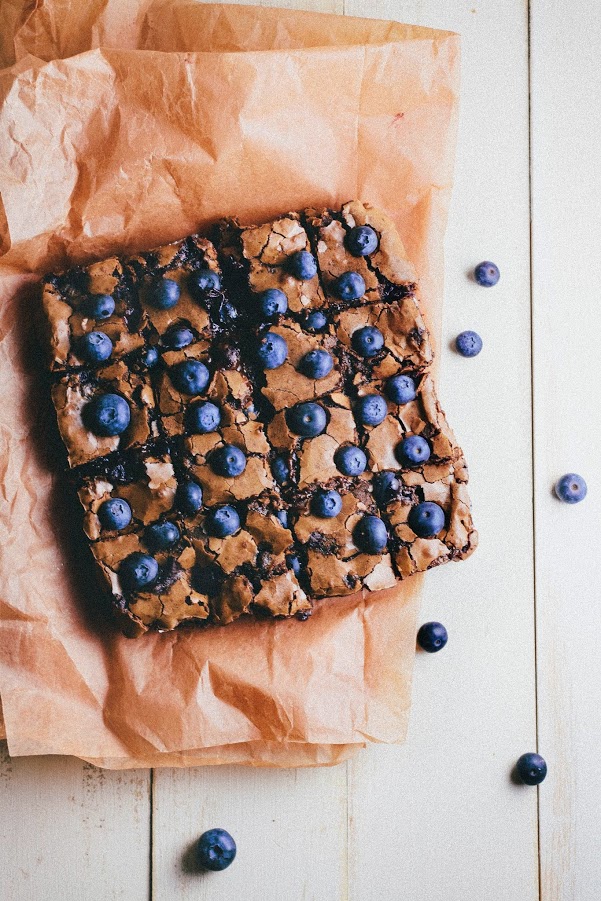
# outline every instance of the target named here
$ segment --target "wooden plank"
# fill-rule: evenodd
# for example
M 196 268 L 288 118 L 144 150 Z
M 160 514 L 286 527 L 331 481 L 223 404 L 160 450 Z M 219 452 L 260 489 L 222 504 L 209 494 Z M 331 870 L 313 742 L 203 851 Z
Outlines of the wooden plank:
M 347 857 L 346 831 L 347 811 L 346 764 L 330 769 L 286 770 L 259 770 L 237 767 L 156 770 L 153 811 L 153 901 L 231 901 L 238 899 L 261 899 L 265 901 L 335 901 L 346 897 Z M 237 842 L 237 856 L 232 865 L 221 873 L 199 873 L 194 860 L 194 843 L 204 831 L 216 827 L 225 828 Z
M 457 167 L 446 254 L 446 290 L 440 388 L 444 405 L 469 460 L 474 515 L 481 534 L 480 548 L 466 564 L 446 566 L 429 574 L 424 593 L 423 618 L 444 621 L 451 637 L 445 650 L 437 655 L 417 654 L 410 738 L 402 748 L 371 748 L 350 764 L 349 884 L 351 901 L 373 898 L 409 898 L 416 901 L 538 900 L 536 791 L 512 784 L 509 773 L 517 756 L 535 746 L 535 692 L 533 604 L 530 355 L 528 113 L 528 6 L 521 0 L 506 0 L 501 11 L 494 3 L 380 0 L 369 5 L 369 14 L 454 30 L 462 34 L 462 95 Z M 455 334 L 471 327 L 483 336 L 484 349 L 478 358 L 466 361 L 450 349 Z M 481 259 L 494 259 L 503 274 L 498 287 L 486 291 L 468 279 L 467 274 Z M 346 0 L 346 13 L 366 14 L 365 2 Z
M 150 779 L 148 771 L 116 772 L 102 771 L 91 765 L 67 757 L 9 758 L 3 741 L 0 745 L 0 843 L 3 849 L 0 865 L 0 897 L 6 901 L 106 901 L 147 901 L 149 894 L 150 862 Z
M 598 49 L 601 38 L 601 6 L 582 0 L 568 4 L 531 0 L 532 115 L 532 205 L 535 392 L 535 474 L 538 694 L 540 751 L 549 763 L 549 775 L 540 788 L 541 883 L 544 901 L 591 901 L 600 897 L 601 859 L 599 852 L 599 806 L 601 779 L 598 756 L 601 739 L 601 663 L 598 638 L 601 633 L 601 556 L 595 544 L 601 528 L 601 492 L 599 488 L 599 447 L 601 443 L 601 379 L 599 343 L 601 316 L 597 278 L 601 232 L 601 169 L 599 165 L 601 122 L 597 100 L 601 85 Z M 557 501 L 551 489 L 559 475 L 576 471 L 588 480 L 589 494 L 583 503 L 570 507 Z

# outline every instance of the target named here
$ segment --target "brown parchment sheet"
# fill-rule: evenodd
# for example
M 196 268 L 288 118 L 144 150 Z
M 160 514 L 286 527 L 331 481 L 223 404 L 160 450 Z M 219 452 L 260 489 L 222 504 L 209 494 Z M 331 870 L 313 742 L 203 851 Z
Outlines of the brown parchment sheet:
M 440 329 L 443 236 L 451 184 L 457 108 L 458 36 L 448 33 L 384 22 L 261 8 L 191 3 L 102 0 L 79 5 L 63 0 L 32 4 L 14 0 L 0 7 L 0 48 L 6 67 L 0 71 L 0 364 L 3 392 L 0 414 L 0 690 L 10 754 L 70 754 L 110 768 L 235 763 L 276 766 L 327 765 L 345 759 L 367 741 L 397 742 L 404 739 L 409 709 L 421 576 L 387 591 L 319 602 L 309 621 L 242 621 L 226 626 L 125 639 L 110 620 L 107 601 L 97 592 L 76 501 L 56 463 L 61 454 L 34 326 L 39 274 L 114 253 L 146 249 L 204 228 L 225 214 L 252 223 L 293 208 L 339 204 L 356 197 L 382 207 L 393 217 L 418 271 L 428 321 L 436 342 Z

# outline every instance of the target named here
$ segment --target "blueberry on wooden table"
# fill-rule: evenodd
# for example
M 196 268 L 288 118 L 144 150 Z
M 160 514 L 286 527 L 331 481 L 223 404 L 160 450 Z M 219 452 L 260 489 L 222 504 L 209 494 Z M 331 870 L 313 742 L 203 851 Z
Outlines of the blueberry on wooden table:
M 196 434 L 206 434 L 215 431 L 221 423 L 221 413 L 219 407 L 211 402 L 206 401 L 195 404 L 188 410 L 187 420 L 189 429 Z
M 427 440 L 415 434 L 404 439 L 396 448 L 396 454 L 400 462 L 405 465 L 412 466 L 421 464 L 427 462 L 431 454 L 431 450 Z
M 317 264 L 313 255 L 307 251 L 299 251 L 292 254 L 288 260 L 288 271 L 296 278 L 304 281 L 312 279 L 317 274 Z
M 481 338 L 475 331 L 467 330 L 460 333 L 456 338 L 455 342 L 457 351 L 463 356 L 469 358 L 476 356 L 481 352 L 483 343 Z
M 385 549 L 388 539 L 387 529 L 383 521 L 379 517 L 372 515 L 365 515 L 357 524 L 353 531 L 353 539 L 356 546 L 362 551 L 368 554 L 376 554 L 380 553 Z
M 353 348 L 360 356 L 367 357 L 373 356 L 381 350 L 384 345 L 384 338 L 380 330 L 373 326 L 365 326 L 354 331 L 351 338 L 351 343 Z
M 132 511 L 128 502 L 121 498 L 110 498 L 102 503 L 98 510 L 98 516 L 101 526 L 107 530 L 121 530 L 127 527 L 130 523 L 132 519 Z
M 230 536 L 239 530 L 240 526 L 240 518 L 235 508 L 226 504 L 225 506 L 214 508 L 208 512 L 205 522 L 205 526 L 208 533 L 214 537 L 223 538 Z
M 341 274 L 332 284 L 332 292 L 339 298 L 343 300 L 355 300 L 361 297 L 365 293 L 366 287 L 363 277 L 357 272 L 350 271 Z
M 198 512 L 202 508 L 203 495 L 201 486 L 196 482 L 192 480 L 187 480 L 179 484 L 176 494 L 176 506 L 183 514 L 192 515 Z
M 158 280 L 151 285 L 148 294 L 148 302 L 157 309 L 162 310 L 170 309 L 177 305 L 180 298 L 181 292 L 179 284 L 171 279 L 166 278 Z
M 87 316 L 96 320 L 109 318 L 115 312 L 115 302 L 112 296 L 104 294 L 95 294 L 88 297 L 82 305 L 82 312 Z
M 385 400 L 380 394 L 370 394 L 359 398 L 355 407 L 355 416 L 360 424 L 371 426 L 377 426 L 383 422 L 387 414 L 388 408 Z
M 268 319 L 272 319 L 279 315 L 285 314 L 288 308 L 288 303 L 286 295 L 280 289 L 268 289 L 261 293 L 258 298 L 258 308 L 263 317 Z
M 114 437 L 120 435 L 128 428 L 131 418 L 131 414 L 129 406 L 125 399 L 119 395 L 111 393 L 96 395 L 84 408 L 83 415 L 86 426 L 92 433 L 102 437 Z
M 399 375 L 389 378 L 386 384 L 386 394 L 392 402 L 401 405 L 408 403 L 416 398 L 416 389 L 414 379 L 407 375 Z
M 437 504 L 433 502 L 423 502 L 413 507 L 410 512 L 408 518 L 408 524 L 418 537 L 425 538 L 431 538 L 436 536 L 445 526 L 445 515 L 443 509 Z
M 332 518 L 338 515 L 342 508 L 342 499 L 338 491 L 334 490 L 320 490 L 313 496 L 311 507 L 312 512 L 316 517 L 323 518 Z
M 103 362 L 109 359 L 113 350 L 113 345 L 111 339 L 104 332 L 98 331 L 93 331 L 84 335 L 79 341 L 78 350 L 79 354 L 86 362 L 93 363 Z
M 228 478 L 234 478 L 240 476 L 244 471 L 246 467 L 246 457 L 243 451 L 234 445 L 226 444 L 213 451 L 210 457 L 210 463 L 211 467 L 216 474 Z
M 296 405 L 288 411 L 287 417 L 288 425 L 294 433 L 304 437 L 315 437 L 321 434 L 325 430 L 327 423 L 326 413 L 322 406 L 316 403 L 311 402 L 307 402 Z
M 159 569 L 157 561 L 151 556 L 140 552 L 134 552 L 124 559 L 120 566 L 119 574 L 126 588 L 131 591 L 136 591 L 150 586 L 157 580 Z
M 367 460 L 365 452 L 360 448 L 353 445 L 343 445 L 336 452 L 334 460 L 337 467 L 342 474 L 348 476 L 359 476 L 364 472 L 367 466 Z
M 368 255 L 374 252 L 378 246 L 378 236 L 375 230 L 369 226 L 366 225 L 362 226 L 356 226 L 351 229 L 346 236 L 345 243 L 348 250 L 353 256 L 359 257 Z
M 284 338 L 275 332 L 267 332 L 260 342 L 256 352 L 258 359 L 264 368 L 270 370 L 280 367 L 286 361 L 288 354 L 288 349 L 287 344 Z
M 206 870 L 219 871 L 226 869 L 233 861 L 236 855 L 236 844 L 232 836 L 225 830 L 217 828 L 204 832 L 198 840 L 196 852 L 199 865 Z
M 299 364 L 299 369 L 303 374 L 309 378 L 318 380 L 327 377 L 333 369 L 334 362 L 332 357 L 326 350 L 320 349 L 315 349 L 308 352 L 301 360 Z
M 517 774 L 522 782 L 527 785 L 538 785 L 544 780 L 547 774 L 547 764 L 543 757 L 535 753 L 525 753 L 517 760 L 516 767 Z
M 475 280 L 480 286 L 487 287 L 495 286 L 498 282 L 501 275 L 498 268 L 493 262 L 487 261 L 483 261 L 475 267 L 474 274 Z
M 448 638 L 448 634 L 444 625 L 438 622 L 432 621 L 423 624 L 418 631 L 417 636 L 417 643 L 423 650 L 429 653 L 434 653 L 439 651 L 446 645 Z
M 210 374 L 205 364 L 197 360 L 190 359 L 181 362 L 172 367 L 169 371 L 169 375 L 172 382 L 176 389 L 182 393 L 189 395 L 194 395 L 202 393 L 208 385 L 210 378 Z
M 555 492 L 558 498 L 564 502 L 572 504 L 577 503 L 583 500 L 587 493 L 587 486 L 584 478 L 577 474 L 573 473 L 568 473 L 559 479 L 555 486 Z
M 314 311 L 311 311 L 306 314 L 303 321 L 303 327 L 308 330 L 313 331 L 320 331 L 326 327 L 327 323 L 327 319 L 324 313 L 318 310 Z

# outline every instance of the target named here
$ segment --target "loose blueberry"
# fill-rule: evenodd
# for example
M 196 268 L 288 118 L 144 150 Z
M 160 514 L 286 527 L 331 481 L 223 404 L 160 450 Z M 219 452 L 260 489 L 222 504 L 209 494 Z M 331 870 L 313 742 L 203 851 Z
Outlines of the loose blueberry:
M 327 319 L 323 312 L 318 310 L 312 311 L 306 313 L 303 321 L 303 325 L 306 330 L 316 331 L 320 331 L 326 327 L 327 323 Z
M 286 483 L 289 478 L 289 465 L 286 457 L 282 456 L 278 456 L 273 461 L 271 468 L 273 476 L 277 483 L 281 485 Z
M 383 471 L 374 475 L 373 484 L 373 491 L 376 502 L 381 506 L 385 506 L 397 497 L 401 484 L 395 472 L 391 471 Z
M 257 349 L 257 357 L 264 368 L 269 370 L 277 368 L 283 364 L 287 358 L 288 354 L 287 344 L 284 338 L 273 332 L 268 332 L 262 339 Z
M 232 535 L 240 529 L 240 519 L 238 513 L 234 507 L 227 505 L 220 507 L 211 509 L 208 513 L 205 522 L 205 526 L 208 533 L 214 537 L 223 538 Z
M 378 235 L 372 227 L 368 226 L 354 226 L 348 233 L 345 240 L 346 246 L 350 253 L 354 256 L 359 257 L 368 255 L 374 252 L 378 246 Z
M 288 260 L 288 271 L 296 278 L 304 281 L 312 279 L 317 274 L 317 264 L 313 255 L 307 251 L 299 251 L 292 254 Z
M 448 638 L 448 634 L 446 628 L 441 623 L 432 621 L 423 624 L 420 628 L 417 634 L 417 644 L 424 650 L 429 653 L 434 653 L 440 650 L 446 645 Z
M 385 549 L 388 540 L 388 536 L 385 524 L 379 517 L 372 515 L 365 515 L 357 524 L 353 531 L 353 539 L 356 546 L 365 553 L 372 554 L 376 554 L 380 553 Z
M 360 274 L 356 272 L 350 271 L 342 274 L 333 282 L 331 288 L 333 293 L 339 298 L 343 300 L 356 300 L 365 294 L 366 288 L 364 280 Z
M 162 550 L 166 550 L 174 546 L 180 540 L 180 529 L 173 523 L 166 521 L 159 523 L 155 523 L 147 527 L 144 534 L 146 542 L 151 549 L 157 551 Z
M 195 339 L 192 331 L 186 327 L 176 326 L 167 330 L 163 337 L 163 343 L 168 347 L 172 349 L 179 350 L 193 343 Z
M 78 351 L 80 356 L 87 362 L 92 363 L 103 362 L 110 358 L 113 350 L 113 345 L 111 339 L 104 333 L 100 331 L 93 331 L 86 334 L 80 339 Z
M 382 334 L 378 328 L 371 326 L 365 326 L 354 331 L 351 338 L 351 343 L 354 350 L 360 355 L 364 357 L 371 357 L 378 353 L 384 345 L 384 339 Z
M 150 288 L 148 294 L 148 302 L 157 309 L 162 310 L 172 309 L 178 303 L 181 292 L 180 287 L 176 281 L 167 278 L 157 280 Z
M 572 504 L 577 503 L 583 500 L 587 493 L 587 485 L 583 477 L 574 473 L 568 473 L 559 479 L 555 486 L 555 491 L 558 498 L 564 502 Z
M 405 404 L 412 401 L 416 398 L 416 389 L 415 382 L 410 376 L 404 375 L 398 375 L 389 379 L 386 383 L 386 391 L 387 395 L 392 402 L 401 405 Z
M 258 298 L 258 307 L 261 314 L 264 318 L 271 319 L 283 314 L 288 310 L 288 303 L 286 295 L 280 289 L 268 289 L 260 294 Z
M 496 285 L 500 277 L 500 272 L 497 266 L 493 263 L 489 261 L 485 261 L 475 266 L 474 274 L 476 281 L 480 286 L 489 287 Z
M 299 364 L 299 369 L 303 374 L 309 378 L 318 380 L 327 377 L 332 370 L 334 363 L 332 356 L 326 351 L 322 349 L 315 349 L 308 352 L 301 360 Z
M 284 528 L 288 528 L 288 515 L 286 511 L 283 510 L 276 513 L 277 518 Z
M 413 507 L 410 512 L 408 518 L 408 523 L 410 527 L 418 537 L 425 538 L 431 538 L 436 536 L 445 526 L 445 516 L 444 512 L 440 506 L 433 502 L 423 502 Z
M 339 493 L 334 490 L 321 490 L 316 493 L 312 499 L 311 508 L 312 513 L 317 517 L 322 518 L 332 518 L 338 515 L 342 508 L 342 499 Z
M 121 530 L 127 527 L 130 523 L 132 519 L 132 511 L 128 502 L 121 498 L 110 498 L 102 503 L 98 510 L 98 518 L 103 529 L 110 530 Z
M 321 405 L 311 402 L 296 405 L 289 410 L 287 414 L 288 425 L 294 433 L 304 437 L 315 437 L 321 434 L 325 430 L 327 423 L 327 419 L 325 411 Z
M 301 567 L 300 561 L 298 557 L 294 555 L 290 555 L 286 557 L 286 561 L 288 568 L 292 570 L 297 577 L 300 573 Z
M 383 422 L 387 414 L 388 408 L 385 400 L 380 394 L 370 394 L 359 398 L 356 404 L 355 411 L 356 417 L 361 424 L 372 426 L 376 426 Z
M 198 512 L 202 508 L 203 495 L 201 486 L 197 483 L 191 480 L 187 480 L 179 484 L 176 496 L 176 507 L 183 513 L 187 515 L 192 515 Z
M 96 294 L 86 298 L 82 306 L 84 314 L 89 317 L 98 320 L 108 319 L 115 311 L 115 302 L 112 296 L 104 294 Z
M 187 418 L 188 426 L 193 433 L 200 434 L 204 434 L 212 432 L 216 430 L 220 424 L 221 420 L 221 413 L 219 407 L 209 401 L 195 404 L 189 408 Z
M 540 784 L 545 778 L 547 774 L 547 764 L 543 757 L 535 753 L 531 752 L 520 756 L 516 763 L 516 770 L 520 779 L 524 784 L 532 786 Z
M 457 351 L 464 357 L 473 357 L 479 354 L 482 349 L 483 343 L 481 338 L 476 332 L 467 330 L 461 333 L 457 336 L 455 342 Z
M 236 845 L 234 840 L 228 832 L 219 828 L 214 828 L 203 833 L 198 841 L 196 852 L 199 865 L 205 869 L 215 871 L 225 870 L 232 862 L 236 855 Z
M 358 476 L 365 471 L 367 464 L 367 459 L 365 453 L 361 448 L 351 445 L 346 445 L 339 448 L 336 453 L 334 459 L 336 466 L 343 475 L 350 476 Z
M 126 589 L 130 591 L 135 591 L 152 585 L 157 580 L 159 569 L 157 561 L 151 556 L 140 552 L 134 552 L 124 559 L 120 566 L 119 575 Z
M 202 393 L 206 388 L 209 383 L 210 378 L 210 374 L 205 364 L 200 361 L 189 359 L 181 362 L 172 367 L 169 371 L 170 379 L 177 390 L 188 395 L 196 395 Z
M 190 275 L 188 284 L 192 295 L 195 299 L 200 300 L 204 298 L 206 294 L 212 291 L 218 291 L 222 285 L 218 274 L 208 269 L 201 269 L 194 272 Z
M 142 351 L 140 358 L 142 365 L 149 369 L 153 367 L 157 364 L 159 359 L 159 355 L 158 350 L 154 347 L 150 347 Z
M 217 449 L 211 454 L 210 461 L 211 467 L 216 474 L 224 477 L 233 478 L 240 476 L 245 470 L 246 466 L 246 457 L 242 450 L 233 445 L 227 444 Z
M 119 395 L 108 393 L 96 396 L 84 407 L 83 414 L 86 426 L 95 434 L 102 437 L 112 437 L 122 434 L 130 424 L 131 414 L 129 406 L 125 399 Z
M 396 454 L 402 465 L 409 466 L 418 465 L 425 462 L 430 458 L 431 452 L 430 446 L 426 440 L 420 436 L 414 435 L 406 438 L 396 447 Z

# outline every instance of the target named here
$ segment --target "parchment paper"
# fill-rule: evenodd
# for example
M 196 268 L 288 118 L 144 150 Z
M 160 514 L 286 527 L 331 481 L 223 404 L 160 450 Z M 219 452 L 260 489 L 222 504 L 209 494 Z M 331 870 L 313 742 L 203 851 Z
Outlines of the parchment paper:
M 307 205 L 338 204 L 355 197 L 380 205 L 394 217 L 418 270 L 430 325 L 436 338 L 440 322 L 442 241 L 451 181 L 455 131 L 458 40 L 455 35 L 381 22 L 249 7 L 170 3 L 101 2 L 78 5 L 58 0 L 32 6 L 15 1 L 0 12 L 16 35 L 0 47 L 12 67 L 0 72 L 0 241 L 0 369 L 4 394 L 0 410 L 0 689 L 11 754 L 70 754 L 110 767 L 239 762 L 257 765 L 320 765 L 344 759 L 365 741 L 401 741 L 406 729 L 421 577 L 382 593 L 319 602 L 310 621 L 240 622 L 227 626 L 126 639 L 111 624 L 105 600 L 96 593 L 76 502 L 59 471 L 61 454 L 35 336 L 36 282 L 41 272 L 120 251 L 147 248 L 206 226 L 220 216 L 237 214 L 248 222 Z

